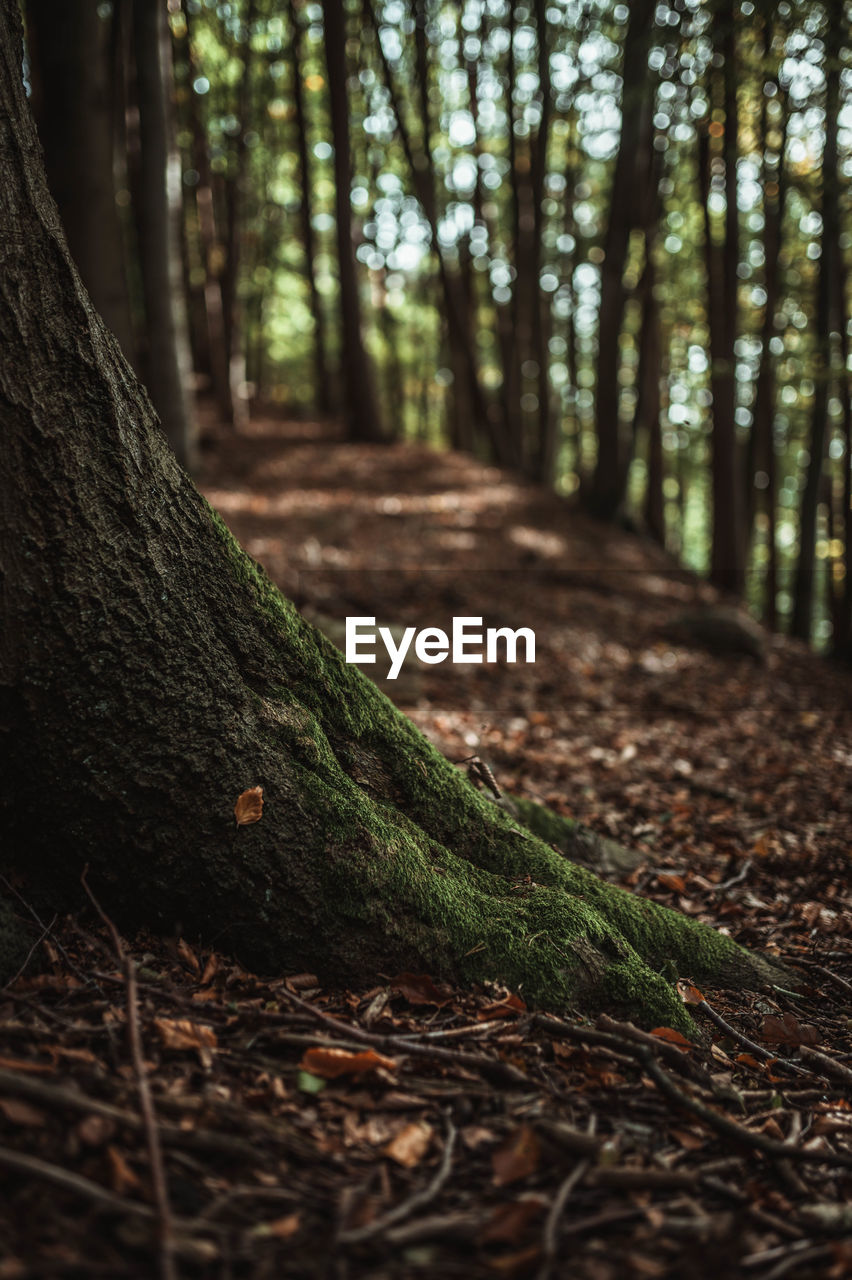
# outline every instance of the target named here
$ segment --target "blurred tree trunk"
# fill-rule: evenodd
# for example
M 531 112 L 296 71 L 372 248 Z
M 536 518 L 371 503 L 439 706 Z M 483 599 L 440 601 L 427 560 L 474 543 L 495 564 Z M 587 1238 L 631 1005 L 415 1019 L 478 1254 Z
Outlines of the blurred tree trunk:
M 699 168 L 704 219 L 711 367 L 712 413 L 712 530 L 710 579 L 715 585 L 740 596 L 745 583 L 745 554 L 742 469 L 739 463 L 735 413 L 736 409 L 735 345 L 737 330 L 737 299 L 739 248 L 737 191 L 738 123 L 734 14 L 731 0 L 722 0 L 713 13 L 713 44 L 723 64 L 722 75 L 714 77 L 714 88 L 721 90 L 724 119 L 722 135 L 725 205 L 724 231 L 721 239 L 715 236 L 709 201 L 712 187 L 710 136 L 702 131 L 699 141 Z
M 665 547 L 665 515 L 663 485 L 664 476 L 661 425 L 661 398 L 660 385 L 663 356 L 660 325 L 660 307 L 657 293 L 656 248 L 659 228 L 660 208 L 659 184 L 662 153 L 654 148 L 655 134 L 652 112 L 647 112 L 647 137 L 640 170 L 641 220 L 644 239 L 645 262 L 638 289 L 641 311 L 633 434 L 633 454 L 637 452 L 643 439 L 646 444 L 647 469 L 643 519 L 649 534 Z M 623 482 L 626 490 L 627 478 L 626 474 Z
M 824 146 L 822 165 L 822 227 L 815 323 L 814 393 L 809 446 L 809 457 L 799 515 L 799 553 L 796 569 L 791 630 L 793 635 L 808 641 L 812 635 L 817 521 L 826 444 L 829 394 L 832 372 L 832 327 L 838 317 L 837 295 L 839 236 L 838 114 L 840 103 L 841 50 L 844 30 L 842 0 L 832 0 L 827 7 L 827 25 L 825 41 L 825 70 L 826 78 Z
M 183 0 L 183 11 L 186 23 L 186 46 L 189 71 L 186 100 L 187 117 L 192 139 L 193 164 L 198 175 L 194 195 L 204 273 L 204 304 L 211 383 L 220 416 L 226 425 L 234 427 L 234 410 L 224 318 L 222 275 L 225 254 L 218 231 L 213 193 L 213 184 L 207 135 L 194 85 L 199 72 L 194 44 L 194 17 L 191 5 Z
M 237 92 L 236 111 L 237 126 L 235 163 L 228 172 L 225 183 L 225 262 L 222 277 L 223 317 L 234 425 L 238 430 L 247 423 L 249 415 L 249 397 L 246 382 L 246 335 L 240 289 L 240 276 L 243 239 L 246 233 L 246 207 L 249 152 L 246 138 L 250 128 L 251 86 L 253 67 L 252 33 L 257 11 L 257 0 L 246 0 L 243 22 L 241 58 L 242 64 Z
M 378 50 L 384 78 L 404 154 L 411 174 L 413 185 L 431 233 L 431 244 L 437 264 L 450 345 L 450 364 L 454 371 L 455 383 L 465 401 L 475 436 L 488 442 L 493 458 L 499 463 L 509 466 L 517 465 L 518 459 L 511 439 L 507 434 L 495 406 L 490 405 L 481 382 L 474 343 L 467 327 L 467 309 L 461 293 L 459 279 L 448 268 L 438 235 L 438 220 L 435 171 L 431 143 L 431 120 L 426 35 L 426 6 L 417 0 L 415 15 L 415 75 L 421 122 L 422 137 L 420 150 L 416 153 L 406 121 L 402 99 L 398 93 L 394 75 L 379 39 Z M 363 0 L 364 17 L 378 34 L 379 25 L 370 0 Z
M 785 157 L 789 119 L 789 106 L 786 92 L 780 95 L 783 113 L 780 131 L 780 144 L 777 149 L 768 147 L 767 98 L 762 95 L 761 116 L 761 143 L 764 202 L 764 285 L 766 297 L 761 333 L 761 351 L 756 384 L 752 430 L 750 435 L 746 476 L 746 520 L 749 542 L 753 540 L 755 517 L 762 512 L 766 521 L 767 570 L 763 622 L 773 630 L 777 627 L 778 559 L 776 518 L 777 486 L 774 428 L 776 392 L 776 361 L 770 346 L 776 331 L 775 318 L 779 303 L 781 279 L 779 258 L 781 251 L 787 180 Z M 771 26 L 767 20 L 764 38 L 764 57 L 770 56 Z M 777 154 L 777 161 L 771 164 L 767 156 L 771 150 Z
M 839 573 L 833 576 L 835 606 L 834 610 L 833 651 L 835 656 L 852 663 L 852 376 L 849 371 L 849 357 L 850 351 L 849 334 L 848 275 L 843 254 L 838 245 L 838 291 L 840 307 L 839 322 L 841 366 L 841 398 L 843 409 L 843 439 L 841 497 L 841 517 L 838 535 L 842 540 L 842 557 L 838 558 Z
M 595 404 L 598 454 L 589 503 L 597 515 L 609 520 L 615 515 L 623 499 L 625 478 L 619 412 L 620 335 L 627 294 L 623 276 L 637 203 L 635 186 L 637 159 L 643 135 L 643 111 L 647 109 L 648 53 L 655 7 L 654 0 L 635 0 L 631 7 L 624 43 L 622 81 L 621 131 L 612 184 L 602 266 Z
M 335 202 L 342 336 L 341 360 L 346 390 L 344 412 L 349 436 L 352 440 L 375 441 L 384 438 L 372 364 L 364 343 L 358 282 L 352 235 L 351 202 L 350 121 L 347 86 L 346 37 L 346 17 L 343 0 L 323 0 L 325 43 L 334 152 Z
M 130 312 L 123 244 L 115 200 L 114 169 L 114 92 L 111 29 L 115 17 L 100 17 L 97 0 L 26 0 L 26 20 L 33 102 L 50 188 L 60 212 L 71 252 L 96 308 L 119 341 L 128 359 L 134 362 L 136 355 Z
M 137 213 L 141 270 L 145 308 L 147 341 L 145 366 L 146 383 L 164 431 L 181 464 L 191 469 L 195 465 L 197 444 L 189 384 L 191 365 L 181 257 L 179 220 L 182 215 L 180 158 L 175 144 L 171 107 L 171 45 L 165 7 L 156 0 L 133 0 L 133 45 L 139 113 L 140 165 Z
M 313 191 L 309 139 L 309 129 L 304 97 L 302 58 L 302 23 L 299 10 L 293 0 L 287 0 L 291 31 L 290 63 L 296 134 L 297 179 L 300 195 L 300 217 L 305 275 L 308 286 L 313 327 L 313 353 L 315 400 L 319 412 L 328 415 L 335 407 L 327 351 L 326 325 L 324 307 L 317 281 L 316 256 L 316 239 L 313 224 Z
M 541 113 L 537 130 L 530 142 L 531 159 L 530 170 L 533 225 L 529 282 L 532 323 L 531 334 L 531 358 L 537 369 L 537 436 L 531 477 L 539 483 L 552 485 L 556 458 L 556 423 L 551 406 L 549 341 L 550 335 L 550 295 L 543 292 L 540 283 L 545 222 L 544 206 L 552 108 L 549 41 L 546 0 L 532 0 L 537 39 L 537 67 Z

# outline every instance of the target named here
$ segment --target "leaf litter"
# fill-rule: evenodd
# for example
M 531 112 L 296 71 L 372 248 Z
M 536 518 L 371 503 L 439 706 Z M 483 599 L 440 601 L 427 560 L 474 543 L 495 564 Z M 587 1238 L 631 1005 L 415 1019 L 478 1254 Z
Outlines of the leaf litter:
M 780 954 L 802 972 L 802 991 L 764 994 L 697 989 L 687 975 L 673 975 L 700 1028 L 695 1043 L 664 1026 L 645 1031 L 611 1017 L 556 1016 L 527 1008 L 521 991 L 452 988 L 436 974 L 365 975 L 363 990 L 327 989 L 315 974 L 259 975 L 187 938 L 171 943 L 143 934 L 124 942 L 137 971 L 139 1027 L 170 1197 L 175 1252 L 181 1276 L 510 1277 L 741 1277 L 745 1280 L 846 1276 L 852 1269 L 852 928 L 848 883 L 852 681 L 791 642 L 773 638 L 765 669 L 743 658 L 696 652 L 662 639 L 667 613 L 708 593 L 640 540 L 597 527 L 555 500 L 468 459 L 409 446 L 347 446 L 308 425 L 260 421 L 210 454 L 206 489 L 247 547 L 306 609 L 378 614 L 410 626 L 439 621 L 440 609 L 489 614 L 497 571 L 506 622 L 535 626 L 542 656 L 535 668 L 426 670 L 393 694 L 451 760 L 485 759 L 505 795 L 527 795 L 643 853 L 638 864 L 609 878 L 724 929 L 746 945 Z M 29 1275 L 155 1275 L 157 1225 L 145 1132 L 125 1037 L 124 976 L 104 959 L 109 933 L 91 912 L 47 929 L 26 971 L 0 994 L 0 1280 Z M 233 810 L 238 825 L 261 819 L 260 787 L 246 790 Z M 417 565 L 417 591 L 389 560 L 387 493 L 394 493 L 394 563 Z M 251 496 L 275 488 L 279 515 L 251 515 Z M 584 572 L 604 554 L 617 573 Z

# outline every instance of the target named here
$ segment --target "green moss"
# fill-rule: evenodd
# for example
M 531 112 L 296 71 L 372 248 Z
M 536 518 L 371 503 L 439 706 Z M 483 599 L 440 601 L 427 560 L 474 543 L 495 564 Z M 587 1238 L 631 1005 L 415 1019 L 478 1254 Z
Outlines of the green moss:
M 261 696 L 264 723 L 291 771 L 299 806 L 311 819 L 300 855 L 305 872 L 284 891 L 311 893 L 313 915 L 296 945 L 318 953 L 301 955 L 301 962 L 345 966 L 350 955 L 353 963 L 426 967 L 435 974 L 466 980 L 500 979 L 532 1002 L 551 1007 L 609 1005 L 646 1023 L 663 1023 L 687 1031 L 692 1025 L 673 988 L 656 972 L 670 961 L 695 978 L 735 974 L 757 982 L 770 971 L 729 939 L 685 917 L 605 883 L 558 851 L 572 852 L 582 828 L 528 800 L 517 801 L 519 823 L 476 790 L 356 667 L 347 665 L 342 654 L 286 601 L 257 564 L 244 554 L 215 513 L 212 521 L 234 579 L 248 597 L 255 625 L 262 627 L 270 660 L 252 682 Z M 282 852 L 282 876 L 294 880 L 293 862 Z

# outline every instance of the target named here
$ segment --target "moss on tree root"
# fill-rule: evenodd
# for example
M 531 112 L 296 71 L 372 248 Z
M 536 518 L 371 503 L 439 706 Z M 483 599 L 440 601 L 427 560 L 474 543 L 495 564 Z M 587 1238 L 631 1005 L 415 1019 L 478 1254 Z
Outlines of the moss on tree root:
M 320 928 L 374 939 L 386 965 L 392 956 L 462 980 L 499 979 L 543 1006 L 612 1007 L 649 1022 L 688 1028 L 692 1025 L 672 986 L 657 971 L 670 962 L 690 977 L 760 985 L 780 976 L 780 968 L 741 949 L 729 938 L 672 911 L 605 883 L 549 846 L 553 842 L 570 846 L 573 824 L 528 801 L 520 805 L 526 828 L 484 798 L 379 691 L 286 601 L 258 567 L 242 552 L 218 517 L 213 517 L 228 569 L 248 595 L 276 661 L 280 681 L 263 694 L 277 709 L 276 719 L 289 757 L 299 762 L 301 793 L 317 818 L 315 863 L 329 911 Z M 275 822 L 271 808 L 263 821 Z

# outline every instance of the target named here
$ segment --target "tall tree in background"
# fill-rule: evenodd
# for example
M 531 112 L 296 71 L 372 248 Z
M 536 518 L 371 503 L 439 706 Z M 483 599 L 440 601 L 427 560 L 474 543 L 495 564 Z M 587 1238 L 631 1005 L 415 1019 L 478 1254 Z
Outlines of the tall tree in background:
M 776 514 L 777 476 L 774 424 L 777 386 L 776 361 L 772 348 L 781 288 L 780 261 L 788 180 L 786 154 L 789 117 L 788 93 L 782 88 L 777 72 L 765 82 L 760 111 L 760 141 L 764 211 L 764 283 L 765 299 L 761 330 L 761 348 L 756 382 L 752 431 L 749 436 L 746 478 L 746 517 L 749 539 L 753 538 L 757 514 L 764 516 L 767 554 L 765 600 L 763 620 L 771 629 L 776 627 L 779 582 Z M 769 9 L 763 19 L 763 70 L 766 75 L 772 51 L 773 14 Z M 770 131 L 768 120 L 769 98 L 766 91 L 771 88 L 782 117 Z M 771 131 L 775 145 L 769 146 Z
M 185 110 L 190 133 L 192 162 L 197 174 L 194 196 L 204 277 L 204 315 L 206 326 L 206 349 L 213 392 L 222 421 L 232 428 L 235 424 L 234 398 L 231 385 L 231 372 L 225 323 L 225 308 L 222 285 L 225 251 L 219 231 L 214 195 L 214 185 L 207 138 L 194 85 L 199 73 L 194 42 L 194 17 L 191 3 L 183 0 L 182 8 L 186 34 L 187 83 L 185 97 Z
M 342 335 L 342 360 L 345 389 L 344 414 L 350 438 L 364 441 L 379 440 L 384 437 L 372 364 L 365 345 L 352 233 L 351 196 L 350 124 L 347 86 L 348 74 L 346 55 L 346 12 L 342 0 L 323 0 L 326 54 L 334 154 L 336 231 L 337 239 Z
M 136 208 L 147 339 L 144 367 L 147 385 L 164 430 L 179 461 L 190 468 L 195 464 L 196 434 L 189 388 L 191 365 L 181 252 L 180 219 L 182 215 L 181 164 L 175 141 L 171 106 L 172 84 L 171 40 L 164 5 L 158 0 L 132 0 L 133 43 L 139 115 L 140 169 Z
M 730 0 L 718 0 L 713 13 L 714 68 L 721 67 L 711 80 L 718 106 L 708 128 L 700 134 L 699 163 L 704 217 L 712 402 L 712 518 L 710 579 L 718 586 L 740 596 L 745 580 L 745 548 L 742 471 L 740 466 L 736 427 L 736 373 L 735 350 L 738 309 L 739 220 L 737 170 L 739 127 L 734 3 Z M 710 192 L 718 188 L 724 192 L 725 210 L 721 237 L 711 214 Z M 721 157 L 712 153 L 710 139 L 721 139 Z
M 635 182 L 637 158 L 644 133 L 642 115 L 647 106 L 648 48 L 655 5 L 654 0 L 635 0 L 631 7 L 624 43 L 622 78 L 621 129 L 611 189 L 602 268 L 595 406 L 598 452 L 590 500 L 595 513 L 605 518 L 613 518 L 622 501 L 626 481 L 619 416 L 620 339 L 626 296 L 623 277 L 630 235 L 635 219 Z
M 825 97 L 824 149 L 822 163 L 822 233 L 818 275 L 815 332 L 814 396 L 809 445 L 809 458 L 799 514 L 799 553 L 795 577 L 792 633 L 804 639 L 810 639 L 813 625 L 815 560 L 818 510 L 820 500 L 826 444 L 829 395 L 832 376 L 832 331 L 839 318 L 838 277 L 839 236 L 838 121 L 844 0 L 831 0 L 826 9 L 825 54 L 826 91 Z
M 317 281 L 316 256 L 316 239 L 313 226 L 313 193 L 308 124 L 303 85 L 302 22 L 301 13 L 294 0 L 288 0 L 288 12 L 291 29 L 289 53 L 292 92 L 295 116 L 296 148 L 300 202 L 300 222 L 304 259 L 305 277 L 308 285 L 313 329 L 314 388 L 317 409 L 322 413 L 328 413 L 335 407 L 327 353 L 326 324 L 323 303 Z
M 119 341 L 129 360 L 135 361 L 136 353 L 130 313 L 123 246 L 115 198 L 114 169 L 114 90 L 112 72 L 113 16 L 101 17 L 97 0 L 26 0 L 26 16 L 33 103 L 51 191 L 59 208 L 71 252 L 97 309 Z
M 243 238 L 246 232 L 246 213 L 249 152 L 247 138 L 250 128 L 251 90 L 254 60 L 253 35 L 257 9 L 256 0 L 246 0 L 241 26 L 240 54 L 242 63 L 238 83 L 235 110 L 236 129 L 235 154 L 228 170 L 225 185 L 225 258 L 222 276 L 222 294 L 225 337 L 234 425 L 239 429 L 248 422 L 249 404 L 246 377 L 246 337 L 242 298 L 240 292 L 240 278 Z

